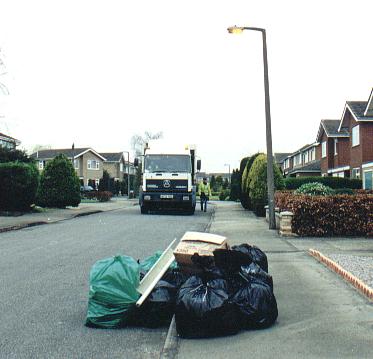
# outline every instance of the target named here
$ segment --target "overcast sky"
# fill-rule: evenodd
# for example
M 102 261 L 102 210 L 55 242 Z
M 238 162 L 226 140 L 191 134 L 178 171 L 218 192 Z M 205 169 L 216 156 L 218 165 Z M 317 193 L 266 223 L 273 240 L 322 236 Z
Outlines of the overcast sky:
M 131 136 L 136 133 L 163 131 L 165 138 L 196 144 L 205 171 L 227 171 L 226 163 L 236 168 L 242 157 L 265 149 L 265 121 L 261 33 L 247 32 L 241 35 L 228 35 L 226 28 L 232 25 L 265 27 L 267 31 L 273 146 L 274 152 L 291 152 L 305 144 L 315 142 L 320 119 L 340 119 L 346 100 L 367 100 L 373 85 L 373 2 L 360 0 L 350 1 L 289 1 L 187 0 L 98 1 L 92 0 L 34 1 L 0 0 L 0 45 L 8 73 L 0 76 L 0 83 L 7 85 L 10 95 L 6 97 L 0 87 L 0 130 L 21 140 L 27 150 L 38 144 L 60 148 L 89 146 L 103 152 L 129 150 Z

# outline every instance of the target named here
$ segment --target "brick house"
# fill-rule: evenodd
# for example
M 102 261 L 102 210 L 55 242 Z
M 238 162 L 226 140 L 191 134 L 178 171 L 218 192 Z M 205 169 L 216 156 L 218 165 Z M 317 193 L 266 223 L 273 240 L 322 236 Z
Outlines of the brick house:
M 16 146 L 20 145 L 21 142 L 18 140 L 14 138 L 9 136 L 2 133 L 0 133 L 0 147 L 2 147 L 10 149 L 16 149 Z
M 123 152 L 112 152 L 108 153 L 99 153 L 106 159 L 103 164 L 103 169 L 107 171 L 112 178 L 116 181 L 123 181 L 124 176 L 128 174 L 128 166 L 129 164 L 129 171 L 130 175 L 135 174 L 135 168 L 132 162 L 128 164 L 127 159 Z
M 316 176 L 318 167 L 322 176 L 331 176 L 361 178 L 363 182 L 363 189 L 373 189 L 373 90 L 372 88 L 368 101 L 347 101 L 344 108 L 343 114 L 340 120 L 321 120 L 315 144 L 305 146 L 282 160 L 281 165 L 284 176 L 311 175 L 310 171 L 307 175 L 307 169 L 313 168 Z
M 95 182 L 97 187 L 103 175 L 103 163 L 107 159 L 91 148 L 75 148 L 74 153 L 74 168 L 82 184 L 87 185 L 90 180 Z M 47 150 L 41 150 L 36 152 L 31 155 L 37 162 L 38 167 L 40 172 L 44 169 L 46 164 L 59 154 L 64 154 L 68 159 L 72 160 L 73 156 L 73 149 L 49 149 Z
M 319 145 L 316 141 L 315 143 L 306 145 L 294 152 L 286 156 L 282 156 L 282 160 L 278 162 L 284 176 L 286 177 L 290 176 L 293 177 L 316 176 L 320 176 L 320 160 L 318 146 Z M 275 158 L 280 157 L 279 154 L 275 154 Z

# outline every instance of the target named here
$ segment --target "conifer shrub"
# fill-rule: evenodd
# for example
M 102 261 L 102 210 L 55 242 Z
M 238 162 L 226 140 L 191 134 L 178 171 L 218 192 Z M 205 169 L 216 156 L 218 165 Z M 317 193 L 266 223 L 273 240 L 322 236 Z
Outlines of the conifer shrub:
M 248 192 L 252 208 L 252 209 L 257 216 L 265 216 L 265 211 L 264 207 L 268 204 L 267 174 L 267 157 L 263 154 L 259 154 L 255 159 L 251 167 L 248 177 Z M 273 165 L 274 177 L 274 184 L 275 188 L 280 190 L 284 188 L 283 179 L 282 175 L 280 170 L 276 164 Z
M 70 160 L 64 155 L 60 154 L 47 164 L 41 176 L 39 189 L 37 196 L 37 203 L 43 207 L 51 207 L 64 208 L 67 206 L 72 206 L 77 207 L 81 201 L 80 190 L 80 182 Z

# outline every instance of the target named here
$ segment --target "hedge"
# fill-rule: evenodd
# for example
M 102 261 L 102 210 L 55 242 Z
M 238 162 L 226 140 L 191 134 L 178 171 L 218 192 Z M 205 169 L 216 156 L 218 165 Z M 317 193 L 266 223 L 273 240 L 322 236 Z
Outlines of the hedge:
M 328 176 L 323 177 L 321 176 L 312 176 L 310 177 L 288 177 L 284 179 L 285 189 L 294 190 L 298 188 L 302 185 L 306 183 L 314 182 L 318 182 L 323 184 L 334 189 L 346 188 L 355 189 L 362 189 L 362 180 L 358 179 L 345 178 Z
M 243 208 L 248 209 L 252 209 L 252 206 L 249 195 L 249 181 L 248 176 L 251 168 L 255 160 L 260 153 L 256 153 L 250 157 L 244 158 L 241 162 L 241 166 L 244 161 L 246 161 L 246 163 L 242 173 L 241 182 L 241 192 L 240 201 Z
M 342 195 L 320 196 L 295 195 L 290 192 L 276 192 L 275 198 L 276 206 L 280 208 L 280 211 L 289 211 L 293 212 L 292 227 L 293 232 L 301 236 L 373 236 L 373 195 L 368 194 Z
M 30 206 L 35 203 L 35 198 L 39 181 L 39 173 L 35 165 L 30 163 L 12 162 L 0 163 L 0 210 L 5 211 L 26 211 L 30 210 Z

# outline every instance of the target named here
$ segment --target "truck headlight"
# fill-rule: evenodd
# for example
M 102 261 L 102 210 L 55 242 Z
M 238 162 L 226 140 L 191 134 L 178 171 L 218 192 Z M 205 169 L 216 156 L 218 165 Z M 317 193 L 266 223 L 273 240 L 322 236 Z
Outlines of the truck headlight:
M 183 200 L 186 201 L 190 200 L 189 199 L 189 196 L 183 196 Z
M 145 195 L 144 198 L 144 200 L 148 200 L 146 201 L 151 200 L 151 196 L 149 195 Z

